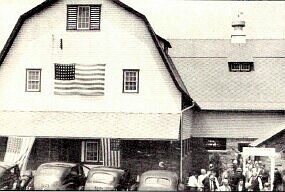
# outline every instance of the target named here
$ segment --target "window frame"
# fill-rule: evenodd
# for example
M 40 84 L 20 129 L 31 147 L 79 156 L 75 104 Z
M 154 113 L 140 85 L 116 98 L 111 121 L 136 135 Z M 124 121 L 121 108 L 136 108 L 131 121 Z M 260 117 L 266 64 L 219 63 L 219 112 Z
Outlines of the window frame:
M 102 13 L 102 4 L 98 4 L 94 3 L 96 4 L 67 4 L 66 21 L 66 31 L 70 31 L 68 32 L 75 31 L 73 32 L 78 31 L 100 31 L 101 29 L 101 25 L 102 19 L 101 21 Z M 78 28 L 79 12 L 79 7 L 89 7 L 89 17 L 88 28 Z M 69 16 L 70 17 L 74 17 L 75 16 L 77 21 L 73 22 L 77 24 L 73 26 L 68 24 L 70 24 Z M 69 12 L 69 9 L 73 7 L 76 7 L 76 14 L 72 13 Z M 93 14 L 92 15 L 92 10 L 96 9 L 97 8 L 99 9 L 98 14 L 99 15 Z M 97 23 L 94 20 L 95 17 L 98 16 L 98 20 L 99 19 L 96 27 L 93 26 Z
M 27 68 L 26 71 L 26 75 L 25 90 L 27 92 L 41 92 L 41 69 L 39 68 Z M 38 77 L 39 77 L 38 80 L 29 80 L 29 72 L 31 71 L 35 71 L 39 72 Z M 29 86 L 29 82 L 32 82 L 30 81 L 34 81 L 39 83 L 38 88 L 39 89 L 30 89 Z
M 84 162 L 99 162 L 99 142 L 97 141 L 85 141 L 84 157 Z M 88 153 L 87 149 L 88 151 L 87 144 L 90 143 L 95 144 L 96 142 L 97 148 L 96 152 L 97 150 L 97 155 L 96 160 L 91 160 L 87 159 L 88 157 L 87 153 Z
M 90 30 L 91 20 L 91 6 L 89 5 L 78 5 L 77 8 L 77 14 L 76 29 L 79 30 Z M 88 22 L 84 22 L 85 24 L 88 23 L 88 27 L 82 28 L 81 26 L 79 29 L 79 25 L 80 21 L 79 23 L 80 13 L 80 8 L 88 8 L 88 17 L 89 15 L 88 20 Z M 84 18 L 86 19 L 85 16 Z M 81 23 L 82 25 L 82 22 Z
M 228 62 L 229 71 L 232 72 L 250 72 L 254 71 L 254 62 Z M 233 68 L 233 66 L 235 66 L 238 65 L 238 68 Z M 245 69 L 245 66 L 249 66 L 247 67 Z
M 122 92 L 125 93 L 139 93 L 139 71 L 141 70 L 137 69 L 123 69 L 123 83 Z M 135 72 L 136 74 L 136 82 L 135 80 L 136 85 L 136 89 L 134 90 L 126 90 L 126 73 L 128 72 Z M 129 82 L 131 82 L 130 80 Z
M 82 142 L 81 155 L 82 153 L 81 161 L 85 163 L 92 163 L 100 165 L 103 163 L 103 154 L 101 142 L 100 140 L 83 140 Z M 87 159 L 87 143 L 97 143 L 97 160 L 91 160 Z

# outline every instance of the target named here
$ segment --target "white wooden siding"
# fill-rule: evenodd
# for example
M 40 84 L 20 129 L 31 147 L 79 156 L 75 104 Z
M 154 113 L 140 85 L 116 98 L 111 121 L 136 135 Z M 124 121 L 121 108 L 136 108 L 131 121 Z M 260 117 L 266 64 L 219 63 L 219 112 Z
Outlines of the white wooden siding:
M 76 111 L 117 112 L 121 111 L 125 112 L 176 113 L 180 111 L 181 101 L 181 94 L 175 86 L 161 58 L 143 21 L 136 16 L 126 11 L 110 1 L 104 0 L 62 0 L 27 20 L 22 27 L 7 56 L 0 68 L 0 109 L 5 110 L 28 111 Z M 54 62 L 59 63 L 71 63 L 94 64 L 101 63 L 106 64 L 105 95 L 92 97 L 88 96 L 58 96 L 53 94 L 54 76 Z M 98 31 L 66 31 L 67 4 L 102 4 L 101 17 L 101 29 Z M 123 69 L 140 69 L 139 93 L 122 93 Z M 37 93 L 25 92 L 25 72 L 26 68 L 42 68 L 41 92 Z M 63 50 L 59 48 L 61 38 L 63 45 Z
M 194 112 L 193 133 L 192 137 L 213 137 L 236 138 L 257 138 L 261 137 L 269 130 L 280 125 L 285 123 L 285 117 L 284 113 L 264 112 L 238 112 L 206 111 Z
M 183 116 L 182 121 L 183 119 L 182 134 L 182 138 L 185 139 L 190 138 L 192 134 L 193 130 L 192 131 L 193 123 L 193 111 L 194 110 L 191 109 L 187 110 L 183 112 Z

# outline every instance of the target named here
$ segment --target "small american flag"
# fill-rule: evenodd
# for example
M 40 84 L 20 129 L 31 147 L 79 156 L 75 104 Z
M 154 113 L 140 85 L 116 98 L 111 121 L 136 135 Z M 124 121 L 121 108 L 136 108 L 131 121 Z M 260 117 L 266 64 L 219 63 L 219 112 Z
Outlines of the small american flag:
M 35 137 L 16 137 L 10 136 L 12 137 L 8 137 L 8 139 L 5 156 L 4 157 L 4 162 L 6 162 L 15 163 L 19 165 L 20 169 L 25 170 L 29 157 L 31 151 L 35 140 Z
M 101 139 L 102 147 L 102 151 L 104 166 L 120 167 L 120 140 L 118 139 L 103 138 Z
M 73 95 L 94 96 L 99 96 L 104 95 L 105 77 L 105 68 L 106 64 L 59 64 L 55 63 L 55 71 L 54 94 L 57 95 Z

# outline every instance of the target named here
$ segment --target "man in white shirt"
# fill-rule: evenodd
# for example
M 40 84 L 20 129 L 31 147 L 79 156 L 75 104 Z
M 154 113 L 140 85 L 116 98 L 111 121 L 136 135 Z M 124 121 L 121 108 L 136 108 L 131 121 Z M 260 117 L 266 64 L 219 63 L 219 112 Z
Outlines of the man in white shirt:
M 191 175 L 188 180 L 188 183 L 189 191 L 197 191 L 198 185 L 197 177 L 197 173 L 196 172 L 192 172 L 194 173 L 189 175 Z
M 204 186 L 202 182 L 206 176 L 206 170 L 205 169 L 201 169 L 201 175 L 198 176 L 198 189 L 199 191 L 203 191 L 203 188 Z

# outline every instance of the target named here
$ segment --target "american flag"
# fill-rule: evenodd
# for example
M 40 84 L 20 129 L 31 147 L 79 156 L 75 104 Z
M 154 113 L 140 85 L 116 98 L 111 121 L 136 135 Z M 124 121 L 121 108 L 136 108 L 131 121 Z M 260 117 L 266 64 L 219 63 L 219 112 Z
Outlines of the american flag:
M 101 141 L 102 145 L 103 165 L 105 166 L 120 167 L 120 140 L 118 139 L 102 138 Z
M 94 96 L 99 96 L 104 95 L 105 77 L 105 68 L 106 64 L 59 64 L 55 63 L 55 71 L 54 94 L 57 95 L 73 95 Z
M 21 170 L 25 170 L 29 157 L 31 151 L 35 140 L 35 137 L 14 137 L 10 136 L 12 137 L 8 137 L 8 139 L 5 156 L 4 158 L 4 162 L 7 162 L 14 163 L 18 164 Z

